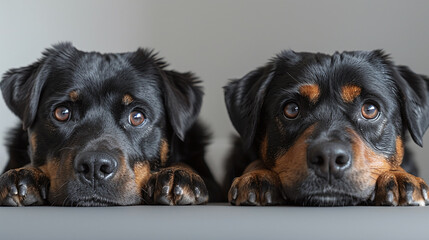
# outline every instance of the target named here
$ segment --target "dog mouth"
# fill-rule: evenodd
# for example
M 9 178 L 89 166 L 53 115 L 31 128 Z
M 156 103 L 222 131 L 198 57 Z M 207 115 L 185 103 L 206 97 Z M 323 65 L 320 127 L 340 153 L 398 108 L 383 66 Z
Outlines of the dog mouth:
M 307 194 L 299 199 L 296 200 L 295 203 L 306 206 L 327 206 L 325 207 L 332 206 L 354 206 L 359 204 L 363 202 L 362 198 L 347 193 L 339 192 L 314 192 L 316 193 Z
M 85 197 L 71 200 L 72 201 L 68 201 L 63 205 L 67 206 L 82 207 L 96 207 L 115 206 L 123 205 L 117 202 L 116 201 L 101 197 L 97 196 L 93 196 L 89 197 Z

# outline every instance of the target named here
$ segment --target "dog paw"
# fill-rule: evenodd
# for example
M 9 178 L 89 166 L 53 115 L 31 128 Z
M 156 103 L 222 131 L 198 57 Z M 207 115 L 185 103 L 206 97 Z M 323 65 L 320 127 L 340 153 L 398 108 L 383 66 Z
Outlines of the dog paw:
M 389 171 L 381 175 L 377 180 L 377 184 L 375 190 L 375 205 L 388 206 L 422 206 L 429 205 L 428 187 L 423 179 L 412 175 L 404 171 L 401 170 L 397 171 Z
M 229 202 L 233 205 L 250 205 L 254 206 L 275 205 L 283 204 L 285 201 L 282 197 L 281 191 L 281 187 L 280 182 L 277 175 L 267 170 L 260 170 L 247 173 L 239 177 L 235 178 L 232 184 L 228 194 L 228 198 Z
M 49 179 L 43 172 L 38 169 L 29 167 L 31 168 L 27 168 L 13 169 L 6 172 L 0 176 L 0 204 L 8 206 L 19 206 L 42 205 L 46 202 L 49 185 Z
M 154 204 L 169 205 L 186 205 L 203 204 L 207 202 L 209 197 L 207 189 L 203 180 L 200 176 L 191 170 L 183 167 L 169 167 L 161 170 L 152 176 L 149 181 L 144 192 L 146 202 Z

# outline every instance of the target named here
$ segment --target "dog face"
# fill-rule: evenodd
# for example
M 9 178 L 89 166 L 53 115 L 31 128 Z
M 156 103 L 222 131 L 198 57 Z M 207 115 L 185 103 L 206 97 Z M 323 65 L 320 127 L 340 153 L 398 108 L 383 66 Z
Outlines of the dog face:
M 264 67 L 251 72 L 241 79 L 233 81 L 226 88 L 226 103 L 231 120 L 248 148 L 253 150 L 266 166 L 278 174 L 285 198 L 297 204 L 318 205 L 354 205 L 369 199 L 374 190 L 378 177 L 381 173 L 400 166 L 404 153 L 404 135 L 408 129 L 415 142 L 421 145 L 423 135 L 428 126 L 428 112 L 427 79 L 402 66 L 394 66 L 387 56 L 381 51 L 336 53 L 332 56 L 321 54 L 286 52 L 280 54 Z
M 150 175 L 150 171 L 166 165 L 168 160 L 169 145 L 173 135 L 183 139 L 185 132 L 194 122 L 200 109 L 202 96 L 200 88 L 195 85 L 195 78 L 189 73 L 183 74 L 162 69 L 167 65 L 148 50 L 140 49 L 135 52 L 116 54 L 108 54 L 90 53 L 79 51 L 69 44 L 59 44 L 46 51 L 42 59 L 30 66 L 12 70 L 5 74 L 1 87 L 6 102 L 13 112 L 21 118 L 29 137 L 29 150 L 32 164 L 39 167 L 50 177 L 49 202 L 55 205 L 126 205 L 142 203 L 141 186 Z

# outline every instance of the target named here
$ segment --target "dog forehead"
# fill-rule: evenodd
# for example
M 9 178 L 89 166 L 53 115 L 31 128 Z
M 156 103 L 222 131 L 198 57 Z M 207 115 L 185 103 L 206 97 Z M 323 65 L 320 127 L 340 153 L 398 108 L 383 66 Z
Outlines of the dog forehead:
M 78 58 L 68 59 L 67 67 L 63 66 L 55 66 L 46 87 L 55 90 L 55 92 L 67 95 L 76 100 L 78 94 L 81 98 L 84 95 L 99 96 L 103 96 L 110 93 L 120 93 L 121 100 L 125 94 L 130 94 L 135 97 L 138 95 L 149 95 L 160 90 L 160 82 L 158 74 L 146 63 L 148 66 L 143 65 L 138 71 L 130 64 L 126 53 L 114 54 L 102 54 L 95 52 L 87 53 L 83 51 Z
M 81 57 L 70 64 L 75 64 L 76 67 L 74 67 L 71 73 L 72 77 L 75 81 L 83 81 L 102 82 L 115 77 L 125 77 L 123 73 L 129 72 L 132 70 L 131 66 L 121 54 L 111 54 L 89 53 L 85 53 L 80 56 Z
M 292 66 L 286 66 L 278 65 L 277 68 L 279 73 L 273 80 L 272 84 L 279 90 L 287 90 L 298 93 L 313 100 L 320 95 L 331 96 L 341 92 L 349 93 L 350 97 L 356 96 L 355 94 L 368 91 L 371 92 L 383 91 L 387 88 L 392 89 L 395 87 L 394 81 L 389 76 L 386 69 L 381 65 L 372 62 L 361 54 L 356 56 L 352 53 L 337 53 L 333 55 L 313 54 L 305 53 L 305 58 Z

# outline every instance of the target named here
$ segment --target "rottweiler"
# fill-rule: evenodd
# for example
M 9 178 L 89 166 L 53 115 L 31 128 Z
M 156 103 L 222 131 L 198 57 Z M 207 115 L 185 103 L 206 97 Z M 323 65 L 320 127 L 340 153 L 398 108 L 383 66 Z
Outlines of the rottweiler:
M 54 45 L 43 53 L 43 57 L 29 66 L 9 70 L 3 77 L 1 88 L 6 105 L 21 119 L 19 125 L 11 131 L 7 140 L 9 159 L 5 171 L 0 177 L 0 204 L 11 206 L 44 205 L 77 206 L 99 206 L 148 204 L 181 205 L 206 203 L 210 199 L 215 201 L 219 189 L 204 159 L 204 150 L 210 134 L 197 119 L 202 102 L 203 93 L 199 79 L 190 72 L 182 73 L 166 69 L 167 65 L 153 50 L 141 48 L 134 52 L 105 54 L 80 51 L 67 42 Z
M 231 80 L 225 87 L 225 101 L 231 121 L 240 136 L 236 141 L 228 160 L 228 171 L 225 185 L 229 185 L 228 201 L 234 205 L 276 205 L 280 204 L 320 206 L 369 205 L 387 205 L 391 206 L 416 205 L 423 206 L 428 204 L 428 187 L 422 178 L 416 177 L 417 169 L 405 144 L 408 132 L 416 143 L 422 147 L 422 138 L 429 124 L 429 114 L 428 77 L 415 73 L 406 66 L 395 65 L 389 56 L 383 50 L 337 52 L 331 55 L 287 50 L 277 55 L 264 66 L 250 72 L 240 79 Z

